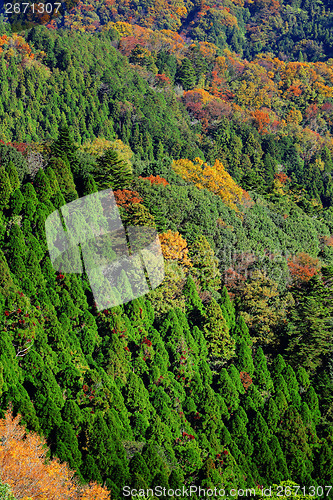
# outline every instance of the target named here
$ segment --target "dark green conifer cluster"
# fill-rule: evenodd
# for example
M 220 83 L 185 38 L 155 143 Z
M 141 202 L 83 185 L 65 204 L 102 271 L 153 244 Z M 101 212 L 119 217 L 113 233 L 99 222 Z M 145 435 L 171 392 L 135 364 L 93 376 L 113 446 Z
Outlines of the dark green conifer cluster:
M 264 487 L 290 480 L 302 485 L 319 485 L 332 478 L 333 463 L 332 442 L 332 379 L 323 362 L 332 362 L 329 317 L 332 311 L 332 273 L 329 266 L 299 288 L 292 289 L 293 301 L 288 302 L 291 319 L 286 326 L 277 321 L 272 327 L 273 338 L 279 337 L 281 356 L 272 343 L 256 337 L 242 317 L 246 298 L 232 302 L 219 277 L 225 263 L 216 261 L 211 245 L 217 247 L 223 236 L 232 238 L 233 231 L 210 230 L 222 215 L 236 226 L 232 229 L 244 241 L 257 242 L 255 230 L 246 227 L 256 222 L 259 213 L 265 214 L 271 246 L 278 245 L 279 228 L 271 211 L 260 203 L 246 213 L 242 221 L 214 195 L 177 181 L 168 186 L 154 185 L 143 179 L 131 180 L 117 155 L 106 153 L 97 164 L 109 172 L 102 182 L 127 178 L 130 187 L 138 189 L 148 212 L 155 205 L 157 225 L 165 229 L 178 227 L 190 243 L 193 266 L 177 283 L 182 297 L 171 297 L 165 311 L 155 307 L 157 290 L 126 304 L 97 313 L 86 276 L 54 272 L 49 258 L 45 235 L 45 220 L 51 212 L 85 193 L 93 192 L 100 181 L 100 170 L 93 171 L 88 178 L 80 171 L 79 158 L 68 130 L 62 128 L 59 137 L 50 147 L 46 167 L 39 170 L 31 183 L 25 168 L 25 157 L 13 148 L 2 146 L 10 162 L 3 161 L 0 179 L 2 191 L 0 274 L 0 402 L 2 412 L 12 403 L 30 429 L 41 433 L 46 437 L 54 455 L 69 463 L 82 481 L 96 480 L 111 489 L 112 498 L 121 498 L 124 484 L 137 489 L 158 486 L 174 488 L 186 483 L 206 487 L 241 488 Z M 303 249 L 302 234 L 309 222 L 308 216 L 295 206 L 299 231 L 289 236 L 286 228 L 284 239 Z M 321 230 L 329 231 L 329 223 L 313 221 L 311 226 L 317 242 Z M 253 314 L 273 314 L 272 303 Z M 280 285 L 281 300 L 287 291 L 285 282 Z M 181 206 L 179 198 L 189 203 Z M 266 238 L 264 228 L 259 237 Z

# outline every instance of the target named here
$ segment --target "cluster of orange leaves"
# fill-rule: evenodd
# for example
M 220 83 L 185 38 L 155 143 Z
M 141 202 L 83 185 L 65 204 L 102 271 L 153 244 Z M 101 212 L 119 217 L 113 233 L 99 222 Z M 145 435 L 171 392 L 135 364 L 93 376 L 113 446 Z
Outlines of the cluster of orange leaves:
M 114 191 L 115 198 L 117 206 L 127 207 L 130 204 L 137 204 L 142 202 L 142 199 L 139 194 L 135 191 L 133 191 L 125 189 L 121 189 Z
M 240 371 L 240 378 L 243 386 L 246 391 L 249 388 L 253 381 L 249 374 L 246 372 L 242 371 L 241 373 Z
M 278 172 L 280 173 L 276 173 L 274 177 L 275 177 L 276 181 L 277 179 L 281 184 L 285 184 L 288 181 L 290 181 L 290 178 L 283 172 Z
M 323 243 L 328 246 L 332 247 L 333 245 L 333 237 L 332 235 L 330 236 L 324 236 L 323 239 Z
M 4 51 L 3 46 L 6 45 L 8 46 L 6 48 L 9 53 L 15 53 L 15 52 L 20 54 L 24 57 L 28 59 L 33 59 L 34 55 L 32 52 L 31 48 L 28 43 L 26 43 L 23 37 L 18 35 L 17 33 L 13 33 L 11 37 L 4 35 L 0 37 L 0 53 Z
M 161 245 L 163 255 L 164 259 L 168 260 L 172 260 L 176 261 L 183 266 L 188 267 L 192 267 L 191 261 L 188 255 L 188 249 L 186 240 L 177 232 L 174 232 L 168 229 L 168 231 L 160 234 L 159 237 Z
M 266 127 L 270 122 L 269 112 L 262 109 L 253 112 L 252 113 L 253 118 L 259 132 L 262 133 L 267 133 L 267 129 Z
M 294 284 L 299 284 L 307 282 L 315 275 L 319 272 L 321 268 L 321 264 L 319 259 L 311 256 L 304 252 L 300 252 L 295 256 L 289 258 L 287 262 L 289 270 L 292 280 Z
M 9 485 L 15 497 L 28 500 L 109 500 L 110 496 L 108 491 L 95 483 L 85 486 L 80 486 L 74 478 L 74 471 L 70 470 L 66 463 L 60 463 L 58 459 L 47 459 L 49 451 L 45 440 L 35 433 L 26 431 L 25 427 L 20 424 L 20 415 L 14 418 L 12 412 L 8 409 L 4 419 L 0 419 L 0 477 L 2 482 Z
M 266 53 L 258 54 L 253 61 L 244 60 L 237 54 L 225 48 L 222 55 L 218 55 L 217 48 L 213 43 L 197 42 L 200 52 L 211 66 L 212 71 L 206 75 L 206 89 L 193 89 L 184 93 L 183 99 L 187 108 L 202 124 L 204 133 L 213 121 L 232 114 L 237 120 L 253 122 L 261 133 L 275 133 L 291 125 L 300 126 L 306 118 L 299 110 L 309 105 L 309 99 L 320 102 L 333 97 L 333 74 L 332 65 L 321 62 L 311 63 L 285 62 Z M 174 54 L 180 63 L 185 57 L 192 59 L 193 42 L 189 43 L 174 30 L 154 30 L 126 22 L 109 22 L 102 30 L 113 28 L 121 35 L 119 50 L 128 56 L 137 44 L 153 53 L 157 53 L 162 50 Z M 224 20 L 219 15 L 220 23 L 229 22 L 227 17 L 232 15 L 225 6 L 213 5 L 208 6 L 205 2 L 201 2 L 199 12 L 204 18 L 209 9 L 217 10 L 226 16 Z M 250 0 L 263 5 L 267 12 L 275 12 L 280 3 L 275 0 Z M 168 84 L 163 75 L 156 75 L 156 83 L 160 85 Z M 318 113 L 327 119 L 325 110 L 320 107 Z M 310 123 L 310 128 L 315 131 L 318 124 Z M 305 128 L 303 132 L 305 142 L 307 133 Z M 329 147 L 333 151 L 333 146 Z
M 8 38 L 6 34 L 5 34 L 0 37 L 0 53 L 4 51 L 3 50 L 1 47 L 6 44 L 8 44 Z
M 170 184 L 164 178 L 159 176 L 160 175 L 155 176 L 151 175 L 148 177 L 140 177 L 142 176 L 138 177 L 147 180 L 148 180 L 152 183 L 150 184 L 161 184 L 165 186 Z
M 155 80 L 157 84 L 162 86 L 165 85 L 170 85 L 171 83 L 170 78 L 163 73 L 161 74 L 156 74 L 155 76 Z

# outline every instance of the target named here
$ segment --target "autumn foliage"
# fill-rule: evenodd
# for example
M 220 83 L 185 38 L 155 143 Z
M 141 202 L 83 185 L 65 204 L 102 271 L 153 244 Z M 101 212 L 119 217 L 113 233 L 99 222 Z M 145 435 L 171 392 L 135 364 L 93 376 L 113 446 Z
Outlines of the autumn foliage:
M 17 33 L 13 33 L 11 37 L 9 37 L 5 34 L 0 37 L 0 53 L 6 52 L 10 55 L 14 55 L 19 54 L 23 55 L 26 59 L 34 59 L 35 55 L 33 54 L 31 49 L 28 43 L 26 43 L 23 37 L 18 35 Z
M 253 382 L 252 378 L 250 376 L 247 372 L 241 371 L 240 374 L 240 378 L 243 386 L 245 390 L 247 390 Z
M 190 258 L 188 256 L 188 249 L 186 240 L 178 233 L 170 230 L 166 232 L 159 235 L 160 240 L 163 254 L 163 257 L 168 260 L 174 260 L 186 267 L 191 267 L 192 265 Z
M 242 204 L 252 202 L 247 192 L 238 186 L 229 174 L 224 168 L 223 164 L 217 159 L 212 167 L 199 158 L 195 158 L 194 162 L 187 159 L 181 159 L 173 162 L 173 168 L 177 174 L 187 181 L 194 182 L 199 189 L 205 188 L 217 195 L 220 196 L 224 203 L 234 210 L 237 210 L 237 204 Z
M 114 190 L 115 201 L 116 199 L 117 206 L 121 206 L 125 207 L 129 205 L 130 204 L 137 204 L 142 202 L 142 199 L 136 191 L 133 191 L 125 189 Z
M 308 281 L 315 275 L 320 271 L 321 264 L 318 258 L 311 257 L 311 256 L 304 252 L 300 252 L 295 256 L 288 259 L 288 265 L 289 271 L 293 281 L 293 283 L 298 284 L 304 283 Z
M 58 459 L 47 459 L 49 452 L 45 440 L 35 433 L 27 432 L 24 426 L 20 425 L 20 415 L 14 418 L 12 412 L 8 409 L 4 419 L 0 420 L 0 477 L 2 482 L 9 485 L 15 497 L 20 499 L 27 498 L 34 500 L 106 500 L 110 498 L 108 491 L 95 483 L 90 484 L 90 486 L 80 486 L 74 477 L 75 472 L 69 469 L 67 463 L 60 463 Z
M 148 177 L 140 177 L 142 176 L 138 177 L 147 180 L 149 180 L 151 184 L 161 184 L 164 186 L 169 185 L 169 183 L 164 178 L 159 176 L 160 175 L 155 176 L 151 175 Z

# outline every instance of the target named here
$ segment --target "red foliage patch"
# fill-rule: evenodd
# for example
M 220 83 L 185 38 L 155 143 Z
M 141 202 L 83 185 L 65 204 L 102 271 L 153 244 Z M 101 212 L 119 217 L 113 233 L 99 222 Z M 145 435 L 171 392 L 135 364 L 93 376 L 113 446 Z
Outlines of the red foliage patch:
M 114 193 L 115 197 L 117 205 L 117 206 L 121 206 L 125 207 L 129 205 L 130 204 L 137 204 L 142 202 L 142 199 L 139 194 L 135 191 L 133 191 L 125 189 L 121 189 L 114 191 Z
M 142 176 L 138 177 L 142 179 L 148 180 L 152 183 L 150 184 L 161 184 L 165 186 L 170 184 L 164 179 L 165 178 L 158 176 L 160 175 L 155 176 L 151 175 L 148 177 L 140 177 Z
M 307 282 L 315 275 L 320 271 L 321 265 L 319 259 L 311 256 L 304 252 L 300 252 L 298 255 L 288 259 L 287 263 L 289 270 L 291 276 L 294 284 L 299 284 Z
M 240 378 L 242 383 L 245 390 L 247 390 L 252 383 L 253 381 L 249 374 L 246 372 L 242 372 L 244 371 L 240 372 Z

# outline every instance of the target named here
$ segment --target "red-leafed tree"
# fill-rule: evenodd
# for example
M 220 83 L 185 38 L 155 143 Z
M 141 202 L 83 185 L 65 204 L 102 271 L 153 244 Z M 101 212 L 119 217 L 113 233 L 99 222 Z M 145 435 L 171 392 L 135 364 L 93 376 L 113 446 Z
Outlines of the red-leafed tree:
M 137 204 L 142 202 L 142 199 L 139 194 L 135 191 L 133 191 L 125 189 L 118 189 L 120 190 L 115 190 L 114 193 L 117 205 L 118 206 L 126 207 L 130 204 Z
M 249 374 L 247 372 L 241 371 L 240 374 L 240 378 L 243 386 L 246 391 L 249 388 L 253 381 Z
M 163 73 L 161 74 L 156 74 L 155 77 L 155 81 L 157 85 L 162 87 L 166 85 L 170 85 L 171 83 L 170 78 Z
M 142 179 L 148 180 L 152 183 L 150 184 L 161 184 L 165 186 L 170 184 L 164 178 L 159 176 L 160 175 L 155 176 L 151 175 L 148 177 L 140 177 L 142 176 L 138 177 Z

